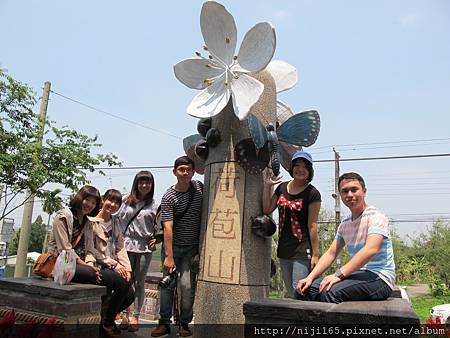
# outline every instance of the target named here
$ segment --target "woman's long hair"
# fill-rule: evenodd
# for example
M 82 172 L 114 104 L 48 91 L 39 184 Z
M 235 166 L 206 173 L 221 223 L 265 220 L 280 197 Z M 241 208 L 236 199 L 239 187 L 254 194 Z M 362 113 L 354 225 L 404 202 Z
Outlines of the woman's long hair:
M 96 200 L 96 205 L 92 212 L 86 216 L 96 216 L 98 213 L 100 209 L 101 201 L 101 197 L 99 192 L 97 188 L 94 187 L 89 185 L 86 185 L 82 187 L 72 199 L 69 204 L 69 207 L 76 213 L 78 213 L 81 209 L 83 200 L 89 197 L 94 197 Z
M 154 192 L 154 178 L 150 171 L 139 171 L 136 175 L 133 181 L 132 189 L 126 200 L 127 204 L 133 207 L 140 201 L 144 201 L 146 204 L 150 204 L 153 202 Z M 151 184 L 151 188 L 149 193 L 144 196 L 140 196 L 138 189 L 138 183 L 142 180 L 147 180 Z

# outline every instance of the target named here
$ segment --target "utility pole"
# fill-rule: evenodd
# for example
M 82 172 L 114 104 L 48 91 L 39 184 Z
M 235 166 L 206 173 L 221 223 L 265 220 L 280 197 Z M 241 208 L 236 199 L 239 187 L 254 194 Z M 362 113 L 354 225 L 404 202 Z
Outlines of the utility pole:
M 0 184 L 0 208 L 1 206 L 1 204 L 3 199 L 2 196 L 3 198 L 3 193 L 4 185 Z M 0 209 L 1 212 L 1 208 Z
M 340 169 L 339 162 L 340 156 L 338 152 L 336 151 L 334 147 L 333 146 L 333 150 L 335 159 L 335 193 L 333 194 L 332 195 L 335 200 L 335 231 L 337 231 L 337 229 L 340 223 L 340 202 L 339 185 L 338 185 L 340 173 Z M 341 263 L 341 261 L 339 257 L 337 257 L 336 262 L 337 267 L 340 267 Z
M 336 231 L 340 223 L 340 201 L 339 188 L 338 183 L 340 175 L 340 169 L 339 162 L 340 156 L 338 152 L 336 151 L 334 147 L 333 146 L 333 150 L 335 159 L 335 192 L 333 196 L 335 200 L 335 223 Z
M 27 277 L 28 273 L 26 264 L 28 249 L 29 239 L 31 231 L 31 224 L 34 201 L 34 194 L 30 192 L 27 192 L 25 199 L 22 222 L 20 233 L 14 277 Z M 42 144 L 45 127 L 48 103 L 49 99 L 51 83 L 47 80 L 44 84 L 43 96 L 41 100 L 38 124 L 38 133 L 36 139 L 37 144 L 41 146 Z

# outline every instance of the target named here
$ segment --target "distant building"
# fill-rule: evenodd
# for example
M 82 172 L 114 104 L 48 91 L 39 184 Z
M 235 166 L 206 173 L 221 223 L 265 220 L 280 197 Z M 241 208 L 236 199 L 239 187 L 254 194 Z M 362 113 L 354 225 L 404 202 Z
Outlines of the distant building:
M 0 242 L 4 242 L 8 243 L 11 239 L 13 233 L 14 219 L 8 218 L 3 218 L 0 222 Z

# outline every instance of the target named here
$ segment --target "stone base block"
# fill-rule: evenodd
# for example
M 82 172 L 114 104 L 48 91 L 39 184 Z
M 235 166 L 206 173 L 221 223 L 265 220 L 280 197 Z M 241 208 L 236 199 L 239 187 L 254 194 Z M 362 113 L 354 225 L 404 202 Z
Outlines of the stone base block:
M 0 279 L 0 317 L 2 317 L 11 310 L 14 309 L 16 313 L 16 322 L 27 322 L 32 321 L 39 324 L 44 324 L 49 318 L 55 318 L 58 329 L 58 337 L 97 337 L 100 321 L 101 301 L 101 297 L 106 294 L 106 288 L 102 286 L 91 285 L 87 284 L 71 284 L 60 286 L 49 280 L 34 277 L 32 278 L 10 278 Z
M 288 330 L 304 328 L 323 330 L 334 329 L 328 336 L 341 336 L 338 332 L 344 333 L 353 328 L 352 336 L 367 336 L 367 330 L 373 330 L 369 336 L 385 336 L 408 337 L 415 336 L 420 323 L 419 319 L 412 309 L 410 304 L 406 300 L 399 298 L 390 298 L 384 301 L 362 301 L 346 302 L 338 304 L 304 301 L 289 299 L 263 299 L 245 303 L 243 307 L 247 332 L 260 333 L 259 328 L 277 328 L 279 332 Z M 390 333 L 392 329 L 397 331 Z M 245 335 L 249 337 L 254 335 Z
M 242 310 L 243 303 L 253 300 L 263 298 L 268 295 L 269 286 L 249 286 L 225 284 L 221 284 L 202 281 L 198 281 L 197 285 L 196 298 L 194 306 L 195 320 L 195 324 L 244 324 L 245 320 Z

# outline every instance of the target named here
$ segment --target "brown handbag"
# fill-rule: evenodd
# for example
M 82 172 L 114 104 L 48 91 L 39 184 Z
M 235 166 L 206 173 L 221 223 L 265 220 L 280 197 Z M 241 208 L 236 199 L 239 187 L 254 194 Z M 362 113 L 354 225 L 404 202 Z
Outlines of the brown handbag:
M 57 257 L 56 258 L 53 254 L 46 252 L 48 253 L 42 253 L 38 258 L 35 263 L 33 267 L 33 273 L 42 277 L 47 278 L 52 277 L 52 273 Z
M 46 252 L 48 253 L 43 253 L 39 256 L 34 265 L 32 272 L 37 275 L 46 278 L 54 277 L 52 275 L 52 273 L 57 259 L 58 258 L 51 253 Z M 72 247 L 76 246 L 80 240 L 86 228 L 88 222 L 86 222 L 82 230 L 75 240 L 71 243 Z

